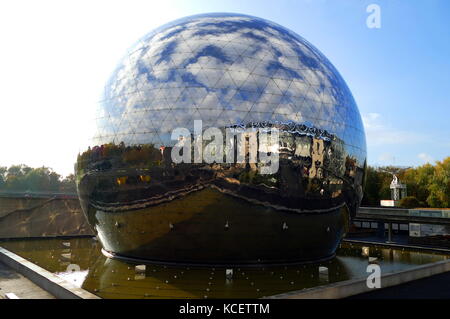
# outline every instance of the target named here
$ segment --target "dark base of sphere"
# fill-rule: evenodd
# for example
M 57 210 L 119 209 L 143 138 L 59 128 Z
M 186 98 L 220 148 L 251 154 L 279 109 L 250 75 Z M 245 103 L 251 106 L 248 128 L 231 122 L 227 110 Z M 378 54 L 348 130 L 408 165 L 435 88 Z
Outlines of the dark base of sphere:
M 100 249 L 103 255 L 108 258 L 120 260 L 128 263 L 139 264 L 160 265 L 178 267 L 199 267 L 197 268 L 206 267 L 216 267 L 218 268 L 235 267 L 257 268 L 262 266 L 267 267 L 292 266 L 298 265 L 302 265 L 320 263 L 326 262 L 335 258 L 336 256 L 336 252 L 329 256 L 318 259 L 312 260 L 291 260 L 283 262 L 264 262 L 252 263 L 225 263 L 202 263 L 198 262 L 192 263 L 188 263 L 183 261 L 169 262 L 171 261 L 152 260 L 139 258 L 120 255 L 113 252 L 106 251 L 105 249 Z
M 129 210 L 104 211 L 90 204 L 87 198 L 80 196 L 82 205 L 96 231 L 105 251 L 112 256 L 121 257 L 141 262 L 211 265 L 251 265 L 301 263 L 315 261 L 319 261 L 333 257 L 338 246 L 348 226 L 349 214 L 345 206 L 320 213 L 303 213 L 283 211 L 261 205 L 257 205 L 210 188 L 205 188 L 180 199 L 176 199 L 159 205 Z

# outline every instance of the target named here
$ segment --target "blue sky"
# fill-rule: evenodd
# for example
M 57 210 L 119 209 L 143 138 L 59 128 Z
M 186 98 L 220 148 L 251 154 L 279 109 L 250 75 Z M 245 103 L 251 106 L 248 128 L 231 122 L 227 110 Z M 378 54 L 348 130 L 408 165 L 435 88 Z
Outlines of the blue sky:
M 3 116 L 0 127 L 0 140 L 1 146 L 0 165 L 23 163 L 33 166 L 46 165 L 65 175 L 71 172 L 80 142 L 88 138 L 90 121 L 104 84 L 120 58 L 129 46 L 150 30 L 162 24 L 187 15 L 209 12 L 233 12 L 253 15 L 274 21 L 296 32 L 313 44 L 326 55 L 339 71 L 352 91 L 358 105 L 366 127 L 369 164 L 387 165 L 391 164 L 413 166 L 442 159 L 450 154 L 450 18 L 450 2 L 445 0 L 388 0 L 380 1 L 349 0 L 221 1 L 206 0 L 188 1 L 24 1 L 0 2 L 0 37 L 2 44 L 0 55 L 0 104 Z M 375 3 L 381 7 L 381 29 L 369 29 L 366 24 L 368 5 Z

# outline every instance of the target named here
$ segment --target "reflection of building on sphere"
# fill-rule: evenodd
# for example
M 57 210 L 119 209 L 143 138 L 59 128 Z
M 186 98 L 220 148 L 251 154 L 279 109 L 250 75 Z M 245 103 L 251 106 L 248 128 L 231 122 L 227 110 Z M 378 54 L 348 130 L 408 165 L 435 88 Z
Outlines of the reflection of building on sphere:
M 209 264 L 244 264 L 279 263 L 318 260 L 332 257 L 361 200 L 366 158 L 365 134 L 359 113 L 350 91 L 337 71 L 321 53 L 303 38 L 277 24 L 259 18 L 234 14 L 206 14 L 181 19 L 163 26 L 144 37 L 128 52 L 107 83 L 96 120 L 97 128 L 89 147 L 80 154 L 76 165 L 78 189 L 81 203 L 105 250 L 116 256 L 155 261 Z M 178 141 L 170 138 L 175 128 L 186 128 L 193 133 L 195 120 L 202 120 L 204 130 L 215 127 L 222 131 L 228 128 L 276 128 L 280 131 L 277 145 L 265 145 L 258 133 L 246 133 L 244 141 L 256 141 L 257 149 L 275 152 L 279 159 L 279 168 L 272 174 L 260 174 L 261 162 L 174 162 L 171 153 Z M 246 159 L 254 155 L 246 145 L 243 150 Z M 209 144 L 204 140 L 201 146 L 204 152 Z M 216 148 L 208 148 L 211 154 L 216 155 Z

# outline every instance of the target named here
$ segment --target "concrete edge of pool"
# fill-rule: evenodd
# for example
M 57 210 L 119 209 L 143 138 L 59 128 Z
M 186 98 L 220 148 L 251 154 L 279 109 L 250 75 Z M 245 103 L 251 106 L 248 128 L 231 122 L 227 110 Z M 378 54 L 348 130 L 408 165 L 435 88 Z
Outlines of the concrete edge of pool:
M 24 276 L 40 287 L 59 299 L 101 299 L 101 298 L 81 288 L 77 287 L 58 276 L 15 254 L 7 250 L 0 246 L 0 261 L 6 265 Z
M 392 242 L 377 242 L 365 240 L 355 239 L 349 239 L 345 238 L 342 242 L 353 244 L 370 245 L 374 245 L 382 247 L 394 248 L 399 249 L 406 249 L 416 251 L 424 251 L 440 253 L 446 254 L 450 255 L 450 249 L 445 248 L 441 247 L 431 247 L 421 246 L 406 244 L 400 244 Z
M 37 285 L 50 293 L 60 299 L 101 299 L 100 297 L 74 285 L 66 281 L 60 277 L 48 271 L 0 246 L 0 261 L 29 279 Z M 366 278 L 360 278 L 343 281 L 321 286 L 288 292 L 267 297 L 265 298 L 274 299 L 339 299 L 357 295 L 376 290 L 367 287 Z M 401 271 L 386 273 L 381 275 L 381 289 L 391 287 L 436 275 L 450 271 L 450 259 L 422 265 Z M 372 242 L 371 245 L 378 246 L 383 246 Z
M 269 299 L 339 299 L 374 291 L 374 288 L 369 288 L 366 282 L 367 278 L 361 278 L 344 281 L 322 286 L 284 293 L 269 297 Z M 405 270 L 397 272 L 386 273 L 381 275 L 381 289 L 391 287 L 398 285 L 425 278 L 450 271 L 450 259 L 418 266 Z

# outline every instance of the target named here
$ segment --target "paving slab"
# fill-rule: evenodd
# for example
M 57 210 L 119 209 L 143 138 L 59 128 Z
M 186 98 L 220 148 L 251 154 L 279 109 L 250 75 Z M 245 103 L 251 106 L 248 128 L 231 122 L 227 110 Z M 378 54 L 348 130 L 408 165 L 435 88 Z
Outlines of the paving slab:
M 25 277 L 10 268 L 4 264 L 0 262 L 0 299 L 6 299 L 6 293 L 14 293 L 18 298 L 23 299 L 55 299 L 55 297 L 35 284 Z

